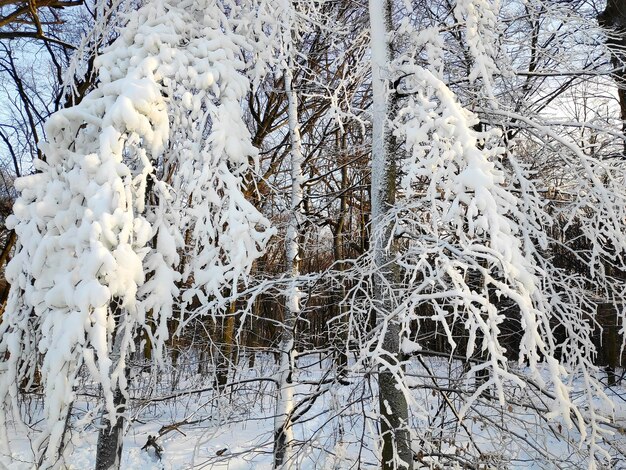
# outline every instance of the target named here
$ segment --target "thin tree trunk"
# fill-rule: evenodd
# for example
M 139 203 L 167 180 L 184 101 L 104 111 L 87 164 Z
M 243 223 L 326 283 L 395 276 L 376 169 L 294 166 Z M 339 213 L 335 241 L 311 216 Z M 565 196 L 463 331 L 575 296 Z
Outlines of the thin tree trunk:
M 394 244 L 387 248 L 387 242 L 392 234 L 390 226 L 385 226 L 383 219 L 395 202 L 396 166 L 394 155 L 395 142 L 387 121 L 393 111 L 395 99 L 389 103 L 388 81 L 384 76 L 390 63 L 391 51 L 387 36 L 392 29 L 391 0 L 369 0 L 371 35 L 373 100 L 372 173 L 371 192 L 372 202 L 371 237 L 377 271 L 374 287 L 374 295 L 375 309 L 378 313 L 377 323 L 386 322 L 386 327 L 378 376 L 380 416 L 380 430 L 383 443 L 382 450 L 382 470 L 413 469 L 413 456 L 408 425 L 408 407 L 406 398 L 398 383 L 398 374 L 401 370 L 400 332 L 402 327 L 395 318 L 387 318 L 394 308 L 387 286 L 393 286 L 396 276 L 396 269 L 393 265 L 396 251 Z
M 97 445 L 96 456 L 95 470 L 119 470 L 120 466 L 123 444 L 124 420 L 123 415 L 125 411 L 126 399 L 121 390 L 118 383 L 116 386 L 113 397 L 113 404 L 116 410 L 117 417 L 114 424 L 106 417 L 106 409 L 102 412 L 101 427 L 99 433 Z M 113 350 L 111 357 L 113 363 L 111 367 L 115 367 L 115 364 L 120 358 L 121 343 L 124 332 L 119 330 L 119 325 L 124 324 L 121 317 L 124 313 L 120 307 L 121 299 L 113 299 L 110 304 L 112 315 L 116 317 L 117 328 L 113 340 Z
M 0 271 L 9 260 L 9 256 L 15 244 L 17 237 L 14 230 L 11 230 L 5 246 L 0 255 Z M 10 290 L 10 286 L 7 282 L 5 286 L 0 293 L 0 319 L 4 311 Z
M 279 386 L 276 406 L 275 421 L 274 468 L 281 468 L 289 467 L 293 464 L 292 447 L 293 436 L 291 418 L 294 406 L 293 399 L 294 390 L 293 375 L 295 364 L 295 353 L 294 332 L 296 320 L 299 314 L 301 293 L 296 283 L 296 279 L 299 275 L 299 219 L 298 215 L 301 210 L 301 204 L 303 199 L 302 176 L 303 155 L 298 118 L 298 105 L 297 96 L 292 86 L 292 78 L 291 61 L 286 70 L 284 80 L 288 103 L 288 119 L 291 148 L 291 212 L 286 235 L 286 271 L 292 280 L 292 284 L 286 296 L 286 303 L 284 323 L 280 346 Z
M 335 262 L 337 263 L 337 269 L 341 272 L 345 270 L 345 265 L 343 261 L 345 259 L 344 246 L 345 242 L 344 237 L 345 224 L 348 205 L 347 194 L 349 183 L 348 167 L 344 164 L 341 169 L 341 177 L 339 218 L 334 227 L 334 234 L 333 241 Z M 346 309 L 341 303 L 344 299 L 346 294 L 345 282 L 341 282 L 338 287 L 337 298 L 334 307 L 336 316 L 340 318 L 337 322 L 338 332 L 335 339 L 336 343 L 336 362 L 338 374 L 342 376 L 346 374 L 348 362 L 347 351 L 348 347 L 347 342 L 348 337 L 347 332 Z M 338 146 L 344 156 L 346 148 L 346 135 L 341 136 L 341 142 Z
M 234 342 L 235 322 L 236 302 L 232 301 L 230 305 L 229 312 L 223 323 L 222 339 L 220 347 L 220 351 L 218 351 L 216 378 L 218 388 L 222 388 L 228 381 L 228 375 L 232 364 L 234 364 Z

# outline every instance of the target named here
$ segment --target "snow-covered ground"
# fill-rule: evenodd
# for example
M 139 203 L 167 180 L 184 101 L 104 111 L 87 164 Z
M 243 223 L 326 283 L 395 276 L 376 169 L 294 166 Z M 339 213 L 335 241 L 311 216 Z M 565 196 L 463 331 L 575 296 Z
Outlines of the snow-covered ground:
M 248 368 L 248 358 L 242 357 L 237 370 L 229 378 L 229 386 L 219 395 L 212 387 L 211 372 L 198 374 L 197 355 L 182 355 L 177 367 L 156 376 L 144 372 L 135 374 L 131 405 L 126 415 L 131 421 L 125 434 L 122 469 L 160 470 L 202 468 L 229 469 L 272 469 L 272 453 L 276 366 L 272 355 L 258 354 L 253 368 Z M 508 390 L 511 403 L 503 407 L 494 399 L 480 399 L 460 424 L 448 403 L 460 408 L 459 392 L 464 386 L 447 379 L 461 374 L 462 365 L 439 358 L 424 358 L 424 365 L 412 362 L 407 373 L 415 384 L 412 403 L 414 444 L 423 469 L 430 464 L 443 468 L 472 463 L 480 468 L 542 469 L 559 468 L 586 468 L 586 448 L 578 448 L 580 433 L 558 421 L 547 421 L 529 405 L 540 408 L 545 399 L 529 390 Z M 296 412 L 312 405 L 296 423 L 294 431 L 297 452 L 295 469 L 378 469 L 376 412 L 377 404 L 375 376 L 353 371 L 348 378 L 349 384 L 325 383 L 323 379 L 333 375 L 332 361 L 309 354 L 299 360 L 298 384 L 296 391 Z M 94 468 L 97 432 L 92 419 L 97 413 L 97 391 L 85 384 L 74 405 L 71 440 L 62 468 L 81 470 Z M 1 455 L 0 468 L 23 470 L 36 468 L 31 441 L 25 430 L 17 427 L 10 437 L 12 455 Z M 607 390 L 615 405 L 615 425 L 626 427 L 626 391 L 622 386 Z M 23 407 L 25 420 L 35 431 L 40 424 L 41 402 L 37 396 L 28 396 Z M 615 459 L 608 468 L 626 468 L 626 437 L 617 432 L 610 440 Z M 149 435 L 157 435 L 162 426 L 183 423 L 158 438 L 164 452 L 160 460 L 152 448 L 142 450 Z M 587 407 L 581 395 L 576 399 L 581 409 Z M 445 391 L 434 391 L 435 383 Z M 317 397 L 312 403 L 308 398 Z

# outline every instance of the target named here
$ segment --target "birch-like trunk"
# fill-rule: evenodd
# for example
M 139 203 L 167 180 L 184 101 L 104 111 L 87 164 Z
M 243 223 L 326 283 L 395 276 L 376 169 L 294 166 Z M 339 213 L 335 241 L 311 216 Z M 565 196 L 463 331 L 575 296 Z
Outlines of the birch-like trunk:
M 371 232 L 373 239 L 371 244 L 377 269 L 374 287 L 374 299 L 377 315 L 376 322 L 386 324 L 382 355 L 378 373 L 380 420 L 380 429 L 382 440 L 382 470 L 413 469 L 413 457 L 408 426 L 408 407 L 405 395 L 398 385 L 398 376 L 401 372 L 400 325 L 396 319 L 389 317 L 394 308 L 389 288 L 394 285 L 396 276 L 394 243 L 386 245 L 392 234 L 390 226 L 384 223 L 384 217 L 395 202 L 396 181 L 395 142 L 388 121 L 393 109 L 394 100 L 389 100 L 390 92 L 386 75 L 391 60 L 391 50 L 387 35 L 392 29 L 391 0 L 369 0 L 371 44 L 373 101 L 372 170 L 371 188 L 372 206 Z
M 289 64 L 285 71 L 284 78 L 285 91 L 288 99 L 288 120 L 291 151 L 291 190 L 290 215 L 286 235 L 286 272 L 293 282 L 288 290 L 285 301 L 284 327 L 280 344 L 279 381 L 275 418 L 274 468 L 288 468 L 293 465 L 292 444 L 293 436 L 291 419 L 294 406 L 293 398 L 294 392 L 293 374 L 295 366 L 294 331 L 295 323 L 300 311 L 300 305 L 301 293 L 297 285 L 297 278 L 300 274 L 299 259 L 299 216 L 303 195 L 303 176 L 302 172 L 303 160 L 303 155 L 298 116 L 298 105 L 297 96 L 292 85 L 293 74 Z

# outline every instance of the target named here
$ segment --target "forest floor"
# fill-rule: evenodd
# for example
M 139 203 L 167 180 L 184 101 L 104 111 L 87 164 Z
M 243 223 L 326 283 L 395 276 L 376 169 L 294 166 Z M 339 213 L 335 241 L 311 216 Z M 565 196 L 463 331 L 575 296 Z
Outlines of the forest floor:
M 199 373 L 193 355 L 183 356 L 171 373 L 154 377 L 148 373 L 136 372 L 131 393 L 133 399 L 127 415 L 131 421 L 126 432 L 121 466 L 123 470 L 233 469 L 272 469 L 275 383 L 270 380 L 275 372 L 274 356 L 258 354 L 253 368 L 238 368 L 223 393 L 217 395 L 208 378 L 213 374 Z M 414 386 L 412 406 L 415 442 L 422 469 L 431 464 L 443 469 L 472 463 L 473 468 L 547 469 L 552 468 L 586 468 L 587 450 L 579 448 L 581 434 L 558 419 L 547 421 L 532 408 L 541 408 L 547 401 L 527 389 L 509 390 L 507 394 L 511 404 L 502 406 L 493 397 L 482 398 L 469 410 L 461 425 L 451 406 L 460 409 L 459 395 L 452 390 L 463 387 L 448 378 L 460 375 L 461 365 L 430 357 L 422 364 L 413 364 L 408 373 Z M 333 363 L 308 355 L 299 361 L 298 384 L 295 397 L 299 410 L 311 406 L 294 426 L 297 469 L 377 469 L 377 401 L 374 374 L 348 375 L 346 386 L 336 382 L 319 385 L 320 379 L 333 373 Z M 97 390 L 91 390 L 87 381 L 74 407 L 70 446 L 62 468 L 85 470 L 94 468 L 97 430 L 91 423 L 97 411 Z M 25 430 L 16 427 L 10 438 L 12 455 L 0 455 L 0 468 L 23 470 L 36 468 L 31 442 Z M 609 450 L 614 459 L 607 468 L 626 469 L 626 435 L 615 433 L 602 448 Z M 606 388 L 606 392 L 614 404 L 614 424 L 626 428 L 626 387 Z M 41 426 L 41 399 L 31 395 L 24 403 L 24 417 L 34 430 Z M 172 426 L 157 439 L 164 451 L 159 459 L 153 448 L 142 450 L 150 435 L 158 435 L 163 426 Z M 583 394 L 573 398 L 582 411 L 589 409 Z M 607 413 L 607 406 L 602 406 L 600 412 Z M 433 388 L 448 389 L 445 393 Z

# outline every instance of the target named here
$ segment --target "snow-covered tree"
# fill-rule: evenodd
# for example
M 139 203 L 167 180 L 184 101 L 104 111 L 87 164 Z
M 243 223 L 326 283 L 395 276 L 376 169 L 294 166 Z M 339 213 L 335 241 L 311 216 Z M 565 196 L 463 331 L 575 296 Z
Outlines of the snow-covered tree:
M 155 0 L 128 16 L 119 38 L 96 59 L 97 85 L 79 104 L 55 113 L 46 124 L 47 142 L 41 147 L 46 159 L 35 162 L 38 172 L 17 181 L 19 194 L 10 223 L 18 235 L 18 249 L 6 272 L 13 287 L 2 325 L 1 351 L 7 358 L 2 367 L 0 390 L 4 400 L 2 423 L 6 424 L 8 409 L 19 419 L 17 396 L 20 386 L 31 387 L 39 370 L 45 397 L 46 428 L 38 441 L 43 468 L 58 464 L 77 374 L 84 364 L 104 392 L 104 419 L 97 468 L 119 467 L 124 400 L 127 395 L 127 360 L 136 347 L 136 339 L 141 332 L 149 337 L 157 359 L 169 334 L 168 325 L 182 296 L 183 305 L 194 297 L 222 297 L 226 289 L 234 294 L 272 234 L 268 221 L 243 197 L 241 175 L 254 161 L 256 153 L 243 120 L 240 102 L 249 89 L 242 49 L 245 40 L 233 30 L 219 3 L 190 1 L 173 4 Z M 189 257 L 181 260 L 181 250 Z
M 537 387 L 549 400 L 545 415 L 578 429 L 587 447 L 591 467 L 597 460 L 610 460 L 605 444 L 610 431 L 610 400 L 606 399 L 594 359 L 596 353 L 592 339 L 596 306 L 602 297 L 617 305 L 624 305 L 624 289 L 615 273 L 624 270 L 624 223 L 626 212 L 622 163 L 613 164 L 589 155 L 553 129 L 502 107 L 497 98 L 500 76 L 511 73 L 503 61 L 500 70 L 496 64 L 498 53 L 497 2 L 468 2 L 461 0 L 454 3 L 454 16 L 460 25 L 469 63 L 469 83 L 474 86 L 472 106 L 495 124 L 494 116 L 515 119 L 543 134 L 558 150 L 556 157 L 564 167 L 576 171 L 576 190 L 555 207 L 539 182 L 515 153 L 505 147 L 506 141 L 497 127 L 484 131 L 477 116 L 464 107 L 446 84 L 445 52 L 438 29 L 418 29 L 407 19 L 395 36 L 387 33 L 386 40 L 393 43 L 397 56 L 394 61 L 375 52 L 385 33 L 375 31 L 385 14 L 380 4 L 370 4 L 375 81 L 378 67 L 383 69 L 392 106 L 383 111 L 374 87 L 374 112 L 387 114 L 374 120 L 372 195 L 374 251 L 360 269 L 365 283 L 373 283 L 373 305 L 385 294 L 388 303 L 374 308 L 379 319 L 364 345 L 364 355 L 390 368 L 390 352 L 396 353 L 392 391 L 402 391 L 408 402 L 419 411 L 421 404 L 413 400 L 410 388 L 419 388 L 403 371 L 411 356 L 419 356 L 424 346 L 417 339 L 442 329 L 451 355 L 465 356 L 470 363 L 464 376 L 467 386 L 471 377 L 480 378 L 455 412 L 460 422 L 478 399 L 494 387 L 496 397 L 504 407 L 509 387 Z M 558 234 L 561 223 L 580 226 L 580 236 L 589 248 L 576 255 L 585 268 L 574 273 L 564 269 L 554 251 L 563 241 Z M 405 404 L 388 399 L 386 412 L 393 416 L 396 436 L 392 451 L 385 451 L 388 444 L 383 437 L 383 464 L 393 468 L 408 468 L 398 433 L 406 424 Z M 503 342 L 502 324 L 515 318 L 521 329 L 518 351 Z M 397 152 L 375 164 L 384 139 L 381 127 L 393 130 Z M 509 360 L 513 356 L 528 367 L 527 373 L 512 372 Z M 586 410 L 575 403 L 574 394 L 583 393 L 586 398 Z M 377 210 L 377 190 L 387 198 L 387 206 Z M 384 401 L 383 377 L 379 375 L 380 399 Z M 381 419 L 392 423 L 381 404 Z M 363 337 L 363 332 L 353 332 L 354 338 Z M 394 162 L 398 167 L 397 180 L 393 170 Z M 605 404 L 593 404 L 600 397 Z M 389 351 L 398 342 L 398 351 Z
M 603 0 L 560 2 L 536 0 L 397 0 L 292 2 L 284 0 L 150 1 L 95 3 L 94 29 L 85 36 L 66 73 L 81 83 L 67 82 L 62 101 L 69 107 L 49 118 L 36 173 L 16 181 L 18 200 L 9 223 L 19 240 L 6 274 L 13 287 L 0 329 L 1 447 L 28 432 L 36 466 L 62 468 L 71 454 L 95 455 L 98 468 L 119 467 L 122 435 L 135 446 L 123 454 L 131 466 L 151 459 L 136 443 L 152 431 L 144 450 L 157 451 L 165 466 L 228 464 L 282 468 L 346 468 L 505 467 L 532 461 L 541 466 L 618 466 L 623 440 L 609 433 L 623 430 L 611 383 L 599 358 L 599 309 L 612 310 L 611 364 L 615 368 L 624 327 L 626 194 L 624 190 L 623 131 L 612 80 L 620 53 L 605 54 L 620 36 L 607 37 L 596 21 Z M 169 452 L 183 426 L 189 446 L 184 452 Z M 0 452 L 0 463 L 17 456 L 15 447 Z M 87 435 L 95 425 L 100 433 L 96 450 Z

